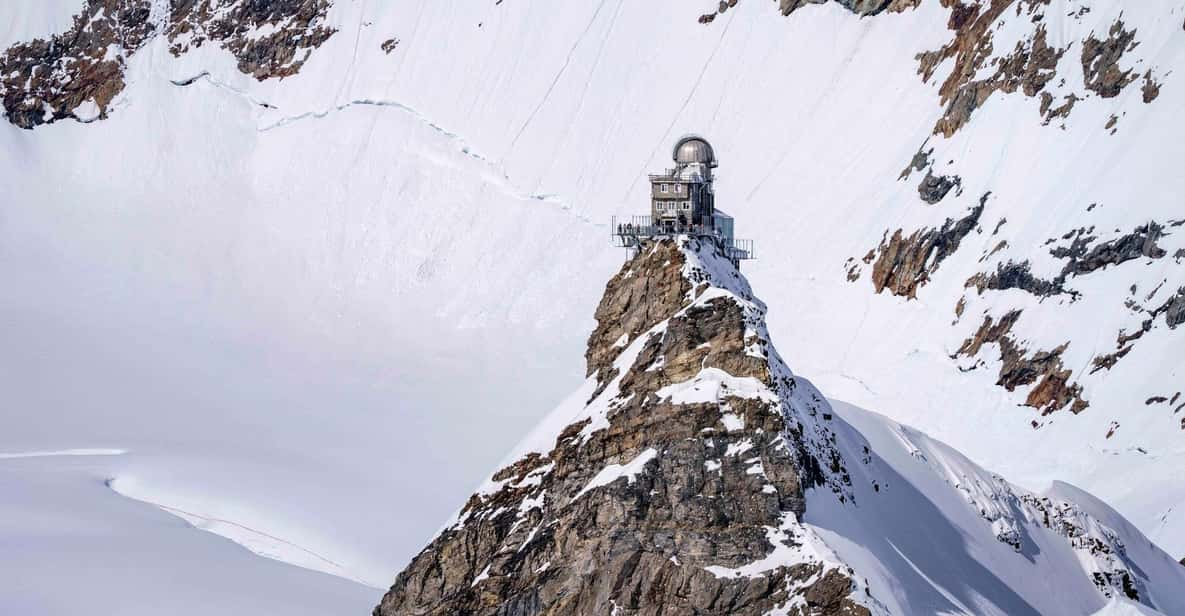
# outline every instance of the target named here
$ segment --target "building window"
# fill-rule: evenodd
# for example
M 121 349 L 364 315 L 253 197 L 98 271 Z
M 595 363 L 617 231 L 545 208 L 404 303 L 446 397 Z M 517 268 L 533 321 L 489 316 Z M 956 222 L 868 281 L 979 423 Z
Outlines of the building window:
M 684 201 L 683 204 L 683 209 L 686 210 L 690 210 L 690 204 L 688 201 Z
M 669 191 L 669 185 L 665 183 L 661 185 L 661 192 L 666 193 Z

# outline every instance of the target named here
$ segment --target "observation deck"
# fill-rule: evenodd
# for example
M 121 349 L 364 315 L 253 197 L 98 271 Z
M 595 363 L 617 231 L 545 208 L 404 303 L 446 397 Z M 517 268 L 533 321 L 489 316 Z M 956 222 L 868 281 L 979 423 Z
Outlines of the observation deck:
M 650 216 L 611 217 L 611 231 L 615 246 L 630 249 L 637 249 L 643 241 L 685 235 L 713 241 L 735 265 L 739 265 L 739 261 L 756 259 L 754 240 L 733 238 L 733 217 L 718 211 L 714 215 L 702 217 L 698 220 L 683 222 L 667 219 L 656 220 Z

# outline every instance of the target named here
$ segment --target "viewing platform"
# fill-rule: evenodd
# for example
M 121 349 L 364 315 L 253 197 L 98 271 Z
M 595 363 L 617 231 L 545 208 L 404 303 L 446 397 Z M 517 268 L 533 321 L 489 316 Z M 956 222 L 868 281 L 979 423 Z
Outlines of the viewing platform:
M 741 261 L 755 259 L 754 240 L 733 238 L 732 233 L 732 218 L 718 211 L 714 216 L 706 216 L 697 221 L 684 221 L 664 219 L 655 220 L 653 216 L 634 216 L 619 218 L 615 216 L 611 218 L 611 231 L 615 246 L 637 249 L 643 241 L 684 235 L 710 240 L 717 244 L 735 265 Z

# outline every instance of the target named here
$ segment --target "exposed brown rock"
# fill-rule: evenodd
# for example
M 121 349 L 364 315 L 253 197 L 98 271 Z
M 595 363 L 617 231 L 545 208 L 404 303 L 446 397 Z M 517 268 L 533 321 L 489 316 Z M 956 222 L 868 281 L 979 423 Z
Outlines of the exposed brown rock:
M 639 355 L 633 368 L 621 380 L 621 390 L 627 392 L 636 391 L 651 392 L 669 384 L 687 381 L 693 377 L 706 365 L 717 367 L 734 376 L 751 377 L 771 385 L 766 358 L 744 353 L 748 345 L 762 345 L 757 339 L 746 339 L 744 323 L 739 307 L 731 300 L 717 299 L 700 306 L 687 307 L 681 315 L 671 319 L 664 335 L 652 337 Z M 654 370 L 649 368 L 661 361 L 663 370 Z
M 743 310 L 732 294 L 693 302 L 708 287 L 705 275 L 690 270 L 687 284 L 678 284 L 689 264 L 674 242 L 646 245 L 610 282 L 598 311 L 599 326 L 590 339 L 590 372 L 617 359 L 625 348 L 614 343 L 622 331 L 649 336 L 631 365 L 623 367 L 608 427 L 586 433 L 587 419 L 562 430 L 550 452 L 530 454 L 492 475 L 492 486 L 471 497 L 457 522 L 444 530 L 400 575 L 373 614 L 380 616 L 414 614 L 533 615 L 638 614 L 763 614 L 798 597 L 809 609 L 798 614 L 868 616 L 868 610 L 851 599 L 853 585 L 848 573 L 812 561 L 777 567 L 759 576 L 718 577 L 704 568 L 713 565 L 736 567 L 762 559 L 773 549 L 766 529 L 782 526 L 786 515 L 805 511 L 805 488 L 825 482 L 828 472 L 843 472 L 841 461 L 806 455 L 798 444 L 802 431 L 777 404 L 763 399 L 722 394 L 718 402 L 677 404 L 656 394 L 663 386 L 693 378 L 701 369 L 716 368 L 737 376 L 750 376 L 775 388 L 796 386 L 794 381 L 775 383 L 763 337 L 751 333 L 759 317 Z M 624 464 L 646 458 L 639 473 L 589 490 L 590 480 L 609 464 Z M 725 426 L 724 412 L 737 416 L 743 428 Z M 798 541 L 792 525 L 785 540 Z
M 86 0 L 71 27 L 64 33 L 11 46 L 0 55 L 0 94 L 8 121 L 25 129 L 67 118 L 89 121 L 107 117 L 112 102 L 125 86 L 126 59 L 138 52 L 161 29 L 165 30 L 175 55 L 214 40 L 237 57 L 239 69 L 260 79 L 289 76 L 297 71 L 312 51 L 334 33 L 322 25 L 330 0 L 278 0 L 264 3 L 254 0 L 172 0 L 170 21 L 166 24 L 151 23 L 151 0 Z M 276 27 L 272 33 L 256 39 L 252 33 L 264 26 Z
M 872 281 L 877 294 L 886 289 L 895 295 L 914 298 L 919 287 L 924 285 L 945 258 L 957 250 L 962 239 L 976 227 L 988 196 L 986 193 L 977 205 L 964 218 L 957 220 L 947 219 L 941 228 L 919 230 L 906 237 L 902 229 L 896 230 L 891 237 L 885 237 L 877 249 L 878 258 L 873 266 Z
M 1127 355 L 1133 348 L 1130 344 L 1126 346 L 1122 346 L 1115 352 L 1108 354 L 1097 356 L 1092 359 L 1092 365 L 1091 374 L 1095 373 L 1101 370 L 1109 370 L 1115 366 L 1118 361 Z
M 1160 84 L 1154 80 L 1151 69 L 1144 73 L 1144 80 L 1142 88 L 1142 101 L 1147 104 L 1152 102 L 1159 96 L 1160 90 Z
M 400 42 L 399 38 L 390 38 L 383 42 L 380 47 L 383 52 L 389 54 L 397 47 Z
M 1116 96 L 1129 84 L 1136 79 L 1131 70 L 1120 70 L 1119 61 L 1125 53 L 1134 49 L 1138 43 L 1135 40 L 1136 30 L 1125 30 L 1123 21 L 1119 19 L 1110 27 L 1107 38 L 1101 40 L 1095 37 L 1093 33 L 1084 40 L 1081 55 L 1081 61 L 1084 74 L 1085 87 L 1104 98 L 1111 98 Z
M 332 36 L 336 30 L 323 25 L 330 5 L 330 0 L 277 0 L 266 2 L 247 0 L 184 0 L 174 3 L 168 35 L 171 53 L 178 55 L 209 42 L 216 42 L 236 57 L 239 70 L 261 81 L 270 78 L 282 78 L 296 73 L 315 49 Z M 272 27 L 273 31 L 262 37 L 251 36 L 254 31 L 265 26 Z
M 984 345 L 994 343 L 998 345 L 1001 363 L 997 384 L 1012 392 L 1019 386 L 1034 385 L 1026 398 L 1026 405 L 1040 410 L 1045 415 L 1068 407 L 1076 414 L 1086 409 L 1090 404 L 1081 397 L 1082 387 L 1071 382 L 1072 373 L 1062 365 L 1061 357 L 1068 345 L 1064 344 L 1051 351 L 1037 351 L 1031 354 L 1011 335 L 1011 330 L 1021 315 L 1021 311 L 1015 310 L 1008 313 L 997 322 L 989 314 L 972 338 L 967 339 L 956 354 L 971 357 L 979 354 Z
M 600 370 L 599 380 L 604 383 L 611 379 L 610 371 L 613 359 L 620 353 L 621 348 L 683 306 L 691 289 L 691 284 L 680 272 L 685 261 L 681 250 L 673 243 L 663 243 L 629 261 L 637 267 L 625 267 L 609 281 L 606 291 L 595 313 L 598 324 L 590 336 L 586 352 L 586 374 L 590 375 Z
M 1084 92 L 1066 92 L 1058 99 L 1045 88 L 1057 75 L 1057 66 L 1063 55 L 1075 42 L 1069 42 L 1063 47 L 1050 46 L 1045 24 L 1045 11 L 1050 0 L 938 0 L 950 12 L 947 27 L 955 33 L 950 41 L 938 49 L 917 55 L 919 75 L 928 83 L 941 64 L 953 58 L 952 70 L 945 76 L 939 92 L 944 115 L 936 122 L 934 133 L 949 137 L 968 122 L 973 112 L 980 107 L 996 92 L 1022 92 L 1026 97 L 1040 97 L 1040 114 L 1045 125 L 1069 115 L 1077 102 L 1084 98 Z M 1138 45 L 1135 31 L 1126 31 L 1122 21 L 1116 21 L 1103 40 L 1092 34 L 1082 41 L 1081 61 L 1084 73 L 1084 88 L 1106 98 L 1115 96 L 1136 78 L 1131 71 L 1119 69 L 1119 60 Z M 996 26 L 1013 7 L 1017 18 L 1028 15 L 1032 31 L 1011 50 L 999 50 L 1006 55 L 997 55 L 993 39 Z M 1144 96 L 1146 102 L 1156 99 L 1159 89 L 1150 69 L 1145 73 Z M 1058 87 L 1066 85 L 1063 78 Z
M 837 614 L 847 614 L 868 613 L 867 609 L 852 604 L 847 598 L 851 591 L 851 580 L 837 569 L 833 569 L 828 572 L 804 594 L 809 610 L 803 615 L 816 613 Z M 854 608 L 860 608 L 857 612 Z
M 964 3 L 958 0 L 940 0 L 943 6 L 952 9 L 947 27 L 956 32 L 953 39 L 940 49 L 918 54 L 919 74 L 928 82 L 941 62 L 954 57 L 954 66 L 938 91 L 944 111 L 933 132 L 949 137 L 966 123 L 974 110 L 981 106 L 995 91 L 1014 92 L 1019 90 L 1029 97 L 1037 96 L 1055 75 L 1057 63 L 1065 50 L 1048 46 L 1045 25 L 1038 23 L 1029 39 L 1018 43 L 1009 55 L 993 59 L 992 25 L 1015 0 L 991 0 L 986 7 L 977 3 Z M 983 79 L 975 79 L 975 75 L 990 61 L 997 68 L 992 75 Z M 1043 1 L 1020 0 L 1016 7 L 1027 6 L 1031 14 Z
M 920 5 L 921 0 L 892 0 L 886 8 L 885 11 L 893 13 L 898 13 L 915 8 Z
M 136 52 L 152 34 L 153 28 L 149 22 L 150 4 L 148 0 L 87 0 L 68 30 L 47 40 L 39 39 L 11 46 L 0 57 L 0 91 L 6 116 L 10 122 L 25 129 L 67 118 L 90 120 L 96 117 L 75 115 L 87 102 L 95 106 L 97 118 L 106 118 L 111 101 L 124 89 L 125 58 Z M 113 57 L 108 55 L 108 48 L 123 50 Z
M 1041 96 L 1041 103 L 1039 111 L 1043 118 L 1043 125 L 1047 125 L 1055 119 L 1064 119 L 1068 117 L 1075 105 L 1081 98 L 1073 93 L 1064 96 L 1061 104 L 1057 107 L 1053 107 L 1054 97 L 1047 92 L 1043 92 Z
M 966 287 L 975 287 L 980 294 L 988 290 L 1020 289 L 1042 298 L 1066 294 L 1074 301 L 1081 295 L 1066 285 L 1073 277 L 1088 275 L 1112 265 L 1116 265 L 1140 258 L 1160 259 L 1167 253 L 1159 247 L 1158 241 L 1164 234 L 1164 226 L 1153 221 L 1113 240 L 1097 243 L 1093 227 L 1076 229 L 1064 234 L 1061 239 L 1070 243 L 1052 248 L 1050 254 L 1067 262 L 1060 273 L 1052 279 L 1039 278 L 1031 273 L 1029 262 L 998 264 L 996 272 L 976 274 L 967 280 Z M 1091 361 L 1091 373 L 1111 369 L 1133 349 L 1132 343 L 1152 328 L 1155 319 L 1162 313 L 1166 315 L 1166 324 L 1185 318 L 1173 310 L 1185 311 L 1185 299 L 1180 308 L 1174 308 L 1176 299 L 1170 298 L 1164 305 L 1148 311 L 1133 300 L 1128 301 L 1131 310 L 1148 313 L 1149 317 L 1135 333 L 1129 335 L 1120 331 L 1114 352 L 1097 355 Z M 1072 399 L 1075 393 L 1073 386 L 1068 385 L 1069 375 L 1068 370 L 1064 379 L 1052 379 L 1048 384 L 1053 391 L 1041 390 L 1042 395 L 1048 393 L 1054 401 Z M 1032 359 L 1049 357 L 1039 353 Z M 1051 374 L 1060 374 L 1060 367 Z

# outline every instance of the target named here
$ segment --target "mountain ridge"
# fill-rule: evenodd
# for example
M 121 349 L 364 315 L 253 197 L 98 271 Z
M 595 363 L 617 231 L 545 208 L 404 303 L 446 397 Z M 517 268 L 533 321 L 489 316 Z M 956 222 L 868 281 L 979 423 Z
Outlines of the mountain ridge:
M 875 445 L 845 419 L 860 411 L 840 413 L 807 381 L 792 374 L 770 341 L 764 323 L 765 309 L 742 276 L 712 242 L 683 237 L 644 243 L 607 285 L 587 351 L 588 379 L 467 502 L 450 524 L 400 574 L 373 614 L 659 614 L 663 613 L 837 615 L 905 614 L 950 610 L 981 614 L 1091 614 L 1116 597 L 1172 612 L 1185 606 L 1172 588 L 1185 579 L 1185 571 L 1106 505 L 1064 483 L 1043 495 L 1022 491 L 919 432 L 863 411 L 865 428 L 879 434 Z M 1022 574 L 1045 576 L 1064 589 L 1041 598 L 1038 586 L 1015 584 Z M 987 554 L 961 554 L 959 544 L 990 536 Z M 952 499 L 967 511 L 943 511 Z
M 805 405 L 818 393 L 793 394 L 797 383 L 770 370 L 764 356 L 768 349 L 760 314 L 765 310 L 714 243 L 686 239 L 649 245 L 611 281 L 597 312 L 599 325 L 590 337 L 587 384 L 520 448 L 518 460 L 499 471 L 467 503 L 454 523 L 402 573 L 375 614 L 430 613 L 596 613 L 706 609 L 713 613 L 765 613 L 796 594 L 827 614 L 869 614 L 847 596 L 855 592 L 850 578 L 824 558 L 812 557 L 805 539 L 796 545 L 805 552 L 794 566 L 774 560 L 767 570 L 760 565 L 767 536 L 808 536 L 781 518 L 803 510 L 803 486 L 820 485 L 842 492 L 846 483 L 834 453 L 825 457 L 827 433 L 813 424 L 787 429 L 776 409 L 777 390 Z M 765 426 L 736 439 L 726 429 L 739 423 Z M 689 403 L 715 384 L 718 404 Z M 718 433 L 707 452 L 695 446 L 700 432 Z M 655 461 L 670 482 L 654 484 L 647 477 Z M 698 502 L 674 497 L 704 490 L 718 495 Z M 606 492 L 631 494 L 620 511 Z M 714 556 L 717 568 L 692 566 Z M 684 381 L 699 375 L 700 384 L 688 387 Z M 739 457 L 752 449 L 754 457 L 742 463 Z M 704 479 L 716 473 L 731 480 Z

